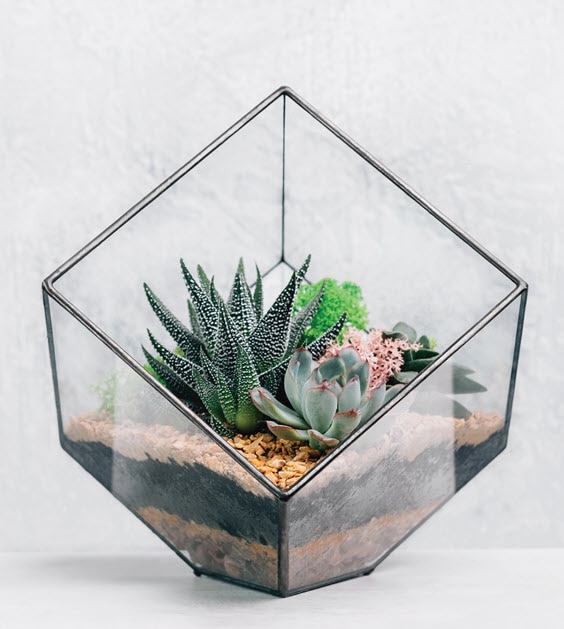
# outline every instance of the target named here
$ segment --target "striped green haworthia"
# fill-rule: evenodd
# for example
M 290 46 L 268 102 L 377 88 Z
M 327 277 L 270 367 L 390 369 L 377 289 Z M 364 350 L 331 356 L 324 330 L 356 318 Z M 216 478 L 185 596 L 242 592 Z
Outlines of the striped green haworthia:
M 242 260 L 240 260 L 227 301 L 220 296 L 211 277 L 198 265 L 196 279 L 181 259 L 181 269 L 188 292 L 189 326 L 180 321 L 157 296 L 148 285 L 144 284 L 146 296 L 153 310 L 176 344 L 178 351 L 170 351 L 148 330 L 149 340 L 157 356 L 142 348 L 150 367 L 158 378 L 176 395 L 184 401 L 202 404 L 211 416 L 209 423 L 220 433 L 238 432 L 248 434 L 256 431 L 263 416 L 253 403 L 249 391 L 260 386 L 275 395 L 280 386 L 293 352 L 302 342 L 304 334 L 323 298 L 323 291 L 305 308 L 292 317 L 297 293 L 307 271 L 310 260 L 309 255 L 302 266 L 293 273 L 288 283 L 267 311 L 263 313 L 263 282 L 261 272 L 256 267 L 256 280 L 252 289 L 247 282 Z M 323 355 L 330 341 L 336 338 L 344 324 L 346 317 L 345 312 L 328 329 L 306 346 L 315 359 Z

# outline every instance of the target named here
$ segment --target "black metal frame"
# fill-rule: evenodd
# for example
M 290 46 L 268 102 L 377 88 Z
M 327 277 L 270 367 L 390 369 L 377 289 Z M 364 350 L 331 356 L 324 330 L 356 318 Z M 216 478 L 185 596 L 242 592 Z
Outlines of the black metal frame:
M 48 296 L 75 318 L 140 376 L 163 396 L 190 421 L 197 424 L 207 434 L 234 460 L 242 466 L 283 503 L 289 500 L 357 439 L 392 408 L 398 404 L 416 387 L 438 369 L 472 338 L 517 299 L 521 300 L 515 343 L 514 356 L 507 404 L 506 420 L 510 420 L 528 285 L 523 280 L 432 205 L 426 201 L 396 175 L 288 87 L 282 86 L 257 105 L 205 148 L 170 176 L 46 278 L 42 284 L 48 337 L 60 433 L 62 433 L 62 420 L 58 387 L 56 360 L 50 309 Z M 289 98 L 369 164 L 383 175 L 472 249 L 513 282 L 514 287 L 504 298 L 454 342 L 428 367 L 421 373 L 359 430 L 352 435 L 298 482 L 286 491 L 279 490 L 243 457 L 233 449 L 199 417 L 195 414 L 146 371 L 138 362 L 74 305 L 54 286 L 56 281 L 170 187 L 195 167 L 279 98 L 283 98 L 282 135 L 282 148 L 281 249 L 280 260 L 273 268 L 283 263 L 292 268 L 285 259 L 285 169 L 286 103 Z M 371 568 L 358 574 L 370 572 Z

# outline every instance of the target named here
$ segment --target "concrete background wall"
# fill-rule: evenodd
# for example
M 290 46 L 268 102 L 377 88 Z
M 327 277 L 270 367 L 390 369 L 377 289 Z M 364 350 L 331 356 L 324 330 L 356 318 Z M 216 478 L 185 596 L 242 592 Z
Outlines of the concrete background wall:
M 0 0 L 0 265 L 3 285 L 0 314 L 2 373 L 0 380 L 0 550 L 96 550 L 161 548 L 160 542 L 59 449 L 40 288 L 42 278 L 280 84 L 287 83 L 531 284 L 531 289 L 509 449 L 407 542 L 414 547 L 560 546 L 564 544 L 563 456 L 564 442 L 564 404 L 562 400 L 563 298 L 564 88 L 564 3 L 549 0 L 489 1 L 276 0 L 194 1 L 101 0 L 97 2 Z

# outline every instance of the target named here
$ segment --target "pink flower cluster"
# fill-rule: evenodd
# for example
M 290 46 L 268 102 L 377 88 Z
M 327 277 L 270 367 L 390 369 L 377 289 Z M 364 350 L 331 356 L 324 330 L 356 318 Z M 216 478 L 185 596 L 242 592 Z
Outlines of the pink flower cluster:
M 369 390 L 373 390 L 385 384 L 389 378 L 400 371 L 403 364 L 403 352 L 409 350 L 418 350 L 421 346 L 417 343 L 411 343 L 401 339 L 383 338 L 383 330 L 371 329 L 368 333 L 352 327 L 346 332 L 342 345 L 332 342 L 320 362 L 327 358 L 338 355 L 339 351 L 347 346 L 351 346 L 357 351 L 361 358 L 367 361 L 371 369 Z

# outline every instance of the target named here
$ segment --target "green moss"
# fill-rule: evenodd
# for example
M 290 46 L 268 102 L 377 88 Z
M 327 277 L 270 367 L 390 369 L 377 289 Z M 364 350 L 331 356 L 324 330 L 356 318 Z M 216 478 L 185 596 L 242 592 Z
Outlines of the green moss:
M 351 325 L 361 330 L 366 329 L 368 325 L 368 311 L 366 306 L 363 302 L 363 297 L 360 287 L 352 282 L 346 281 L 340 284 L 335 279 L 327 278 L 314 284 L 302 284 L 298 292 L 295 307 L 296 312 L 303 308 L 314 299 L 325 284 L 325 292 L 319 308 L 310 325 L 305 332 L 303 340 L 304 345 L 314 340 L 337 320 L 343 312 L 347 313 L 346 323 L 337 340 L 341 343 L 347 328 Z

